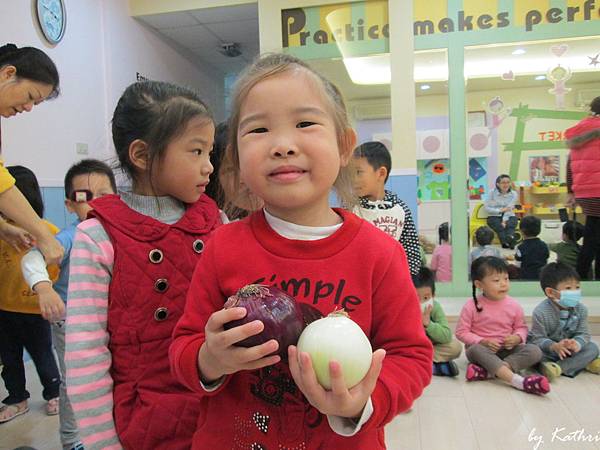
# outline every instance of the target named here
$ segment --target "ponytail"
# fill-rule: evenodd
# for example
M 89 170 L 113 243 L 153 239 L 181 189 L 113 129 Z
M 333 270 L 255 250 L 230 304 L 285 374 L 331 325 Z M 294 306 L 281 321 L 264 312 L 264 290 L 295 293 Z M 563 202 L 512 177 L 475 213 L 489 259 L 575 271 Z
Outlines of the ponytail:
M 473 298 L 477 312 L 481 312 L 483 309 L 481 306 L 480 307 L 478 302 L 477 295 L 477 290 L 474 282 L 473 281 L 472 288 L 472 292 Z

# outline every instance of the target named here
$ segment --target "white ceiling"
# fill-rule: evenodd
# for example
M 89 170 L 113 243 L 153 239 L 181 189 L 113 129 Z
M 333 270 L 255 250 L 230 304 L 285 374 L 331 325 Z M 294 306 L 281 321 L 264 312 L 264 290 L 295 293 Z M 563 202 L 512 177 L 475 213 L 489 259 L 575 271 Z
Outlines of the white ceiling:
M 200 66 L 208 66 L 223 74 L 239 72 L 259 54 L 259 32 L 257 3 L 235 6 L 209 8 L 137 17 L 179 47 Z M 521 65 L 525 61 L 545 60 L 550 64 L 571 61 L 576 57 L 587 64 L 582 71 L 574 72 L 569 84 L 600 82 L 600 66 L 587 65 L 588 58 L 600 53 L 600 37 L 557 41 L 532 42 L 523 44 L 506 44 L 465 49 L 465 61 L 476 66 L 488 66 L 495 62 L 499 72 Z M 390 85 L 357 85 L 352 82 L 341 59 L 310 60 L 312 66 L 338 85 L 347 100 L 390 98 Z M 535 75 L 545 72 L 517 75 L 513 81 L 502 80 L 500 73 L 470 79 L 467 83 L 467 91 L 489 90 L 546 85 L 551 86 L 548 80 L 535 80 Z M 416 78 L 435 67 L 435 72 L 447 71 L 446 50 L 418 52 L 415 56 Z M 447 94 L 447 80 L 426 82 L 431 88 L 425 91 L 419 88 L 425 82 L 417 83 L 415 90 L 416 96 Z M 231 58 L 218 53 L 223 43 L 239 43 L 243 55 Z M 560 57 L 553 53 L 552 46 L 567 44 L 569 49 Z M 527 52 L 521 55 L 513 55 L 513 50 L 521 48 Z
M 185 49 L 187 54 L 193 56 L 197 65 L 201 66 L 206 65 L 224 74 L 229 73 L 237 73 L 250 62 L 259 52 L 258 12 L 257 3 L 225 7 L 209 8 L 179 12 L 173 12 L 136 17 L 181 48 Z M 233 57 L 224 56 L 219 52 L 222 44 L 238 43 L 242 52 L 241 56 Z

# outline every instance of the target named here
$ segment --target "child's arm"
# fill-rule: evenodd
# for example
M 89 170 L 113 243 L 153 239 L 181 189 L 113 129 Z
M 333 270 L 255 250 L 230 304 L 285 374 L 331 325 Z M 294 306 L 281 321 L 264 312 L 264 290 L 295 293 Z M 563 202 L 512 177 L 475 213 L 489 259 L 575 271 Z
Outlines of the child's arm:
M 484 338 L 476 334 L 471 331 L 472 327 L 473 316 L 476 312 L 473 300 L 468 300 L 462 308 L 457 326 L 455 332 L 457 339 L 467 345 L 473 345 L 481 342 Z
M 21 267 L 24 279 L 29 287 L 38 295 L 41 313 L 44 319 L 51 321 L 57 321 L 64 318 L 65 308 L 64 303 L 52 287 L 52 282 L 47 270 L 43 255 L 35 248 L 24 255 L 21 261 Z
M 369 420 L 361 426 L 363 430 L 382 427 L 400 413 L 410 408 L 414 400 L 419 397 L 431 380 L 432 348 L 430 340 L 426 337 L 420 320 L 421 308 L 413 286 L 405 259 L 399 256 L 405 251 L 398 245 L 397 251 L 379 283 L 374 290 L 372 303 L 373 313 L 370 337 L 373 349 L 385 349 L 386 353 L 382 368 L 373 391 L 370 396 L 373 408 L 373 412 Z
M 58 264 L 63 256 L 63 252 L 62 248 L 58 243 L 48 228 L 36 213 L 23 195 L 14 185 L 0 194 L 0 212 L 30 233 L 36 238 L 36 244 L 45 257 L 47 264 Z
M 114 260 L 114 250 L 104 229 L 96 219 L 81 222 L 78 228 L 71 256 L 68 300 L 67 305 L 66 350 L 67 379 L 68 393 L 78 423 L 81 439 L 86 449 L 121 448 L 116 431 L 113 416 L 113 382 L 110 372 L 112 358 L 108 347 L 109 337 L 107 326 L 108 292 Z
M 434 272 L 438 269 L 439 261 L 439 253 L 437 245 L 433 251 L 431 260 L 430 265 L 430 269 Z
M 522 308 L 519 304 L 515 302 L 515 309 L 516 311 L 515 318 L 513 322 L 513 334 L 521 338 L 521 343 L 525 343 L 527 339 L 528 332 L 528 328 L 524 316 L 524 312 Z
M 448 324 L 448 322 L 444 312 L 440 304 L 434 301 L 434 305 L 431 314 L 431 319 L 427 327 L 425 328 L 427 336 L 436 344 L 446 344 L 452 342 L 452 332 Z
M 585 306 L 581 308 L 578 308 L 579 322 L 578 326 L 574 333 L 570 338 L 575 340 L 579 345 L 579 349 L 589 342 L 591 338 L 588 328 L 587 320 L 588 314 L 587 308 Z
M 528 342 L 537 345 L 543 351 L 548 353 L 552 351 L 551 346 L 556 342 L 549 338 L 547 318 L 541 308 L 542 304 L 534 309 L 532 316 L 532 326 L 528 336 Z
M 418 274 L 421 264 L 421 258 L 419 240 L 415 224 L 410 210 L 404 202 L 401 202 L 400 205 L 403 209 L 405 214 L 404 224 L 401 235 L 399 240 L 402 245 L 407 256 L 409 268 L 411 274 Z

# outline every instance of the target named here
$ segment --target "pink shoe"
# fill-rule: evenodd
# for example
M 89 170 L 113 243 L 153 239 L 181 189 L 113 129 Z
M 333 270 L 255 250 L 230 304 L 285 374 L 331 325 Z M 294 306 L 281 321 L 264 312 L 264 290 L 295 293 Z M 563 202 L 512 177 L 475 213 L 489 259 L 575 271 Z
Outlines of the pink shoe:
M 550 385 L 548 380 L 545 376 L 539 375 L 530 375 L 525 377 L 523 383 L 523 390 L 528 393 L 534 394 L 541 395 L 547 394 L 550 390 Z
M 466 375 L 466 381 L 474 381 L 485 380 L 489 378 L 488 371 L 484 368 L 475 364 L 470 363 L 467 368 Z

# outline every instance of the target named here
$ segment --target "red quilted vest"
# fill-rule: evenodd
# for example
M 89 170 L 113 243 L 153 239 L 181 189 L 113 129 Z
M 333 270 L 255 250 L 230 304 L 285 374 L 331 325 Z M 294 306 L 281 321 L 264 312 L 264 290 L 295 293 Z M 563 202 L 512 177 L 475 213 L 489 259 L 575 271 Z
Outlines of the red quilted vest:
M 581 199 L 588 198 L 600 198 L 600 116 L 592 116 L 584 119 L 574 126 L 565 131 L 565 135 L 569 141 L 568 143 L 571 149 L 569 154 L 572 174 L 572 188 L 575 198 Z
M 200 398 L 177 382 L 171 375 L 168 354 L 172 332 L 184 309 L 186 294 L 195 267 L 204 248 L 204 244 L 221 221 L 216 204 L 205 195 L 187 209 L 183 217 L 176 224 L 168 225 L 132 210 L 116 195 L 109 195 L 93 201 L 94 210 L 89 214 L 101 222 L 112 242 L 114 249 L 114 266 L 109 292 L 108 323 L 112 361 L 111 374 L 114 381 L 114 415 L 117 433 L 124 448 L 150 450 L 164 449 L 175 450 L 190 448 L 201 403 Z

